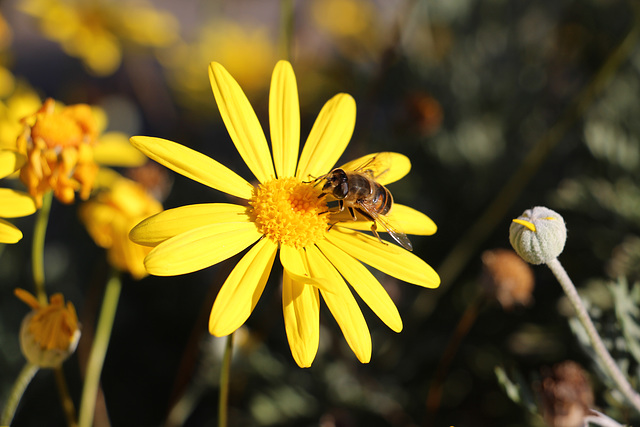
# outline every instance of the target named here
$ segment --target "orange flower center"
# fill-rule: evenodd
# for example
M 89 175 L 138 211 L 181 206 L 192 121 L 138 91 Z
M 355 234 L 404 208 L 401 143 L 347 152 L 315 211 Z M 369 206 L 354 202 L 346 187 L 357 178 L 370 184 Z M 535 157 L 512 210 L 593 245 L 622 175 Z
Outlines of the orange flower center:
M 296 178 L 290 177 L 273 180 L 256 187 L 254 196 L 249 203 L 253 208 L 251 213 L 258 228 L 264 235 L 281 244 L 299 248 L 308 246 L 323 238 L 327 228 L 329 212 L 324 198 L 320 198 L 321 192 L 315 187 Z

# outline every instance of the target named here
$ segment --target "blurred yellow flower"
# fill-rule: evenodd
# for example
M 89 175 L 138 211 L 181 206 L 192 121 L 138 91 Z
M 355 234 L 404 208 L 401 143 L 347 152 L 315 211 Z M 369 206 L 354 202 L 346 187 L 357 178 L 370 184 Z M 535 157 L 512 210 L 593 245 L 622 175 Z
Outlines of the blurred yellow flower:
M 71 302 L 64 303 L 64 298 L 62 294 L 58 293 L 51 296 L 49 304 L 41 305 L 33 295 L 23 289 L 17 288 L 14 292 L 16 296 L 33 309 L 23 320 L 20 333 L 20 343 L 23 354 L 28 361 L 42 368 L 52 368 L 60 366 L 75 350 L 80 337 L 80 331 L 76 311 Z
M 382 286 L 363 263 L 407 282 L 430 288 L 438 287 L 440 281 L 436 272 L 420 258 L 402 248 L 350 228 L 351 222 L 332 225 L 326 202 L 318 187 L 306 181 L 327 173 L 345 150 L 355 126 L 356 108 L 353 97 L 340 93 L 328 101 L 320 112 L 299 158 L 300 120 L 297 85 L 291 64 L 280 60 L 273 72 L 269 104 L 269 117 L 273 158 L 255 112 L 238 84 L 222 65 L 212 62 L 209 69 L 210 80 L 217 103 L 230 136 L 243 159 L 260 183 L 255 187 L 234 172 L 210 158 L 177 143 L 153 137 L 132 137 L 131 142 L 151 158 L 179 173 L 206 185 L 247 201 L 249 206 L 219 203 L 190 205 L 168 210 L 147 219 L 133 229 L 130 236 L 135 242 L 154 247 L 145 260 L 146 269 L 153 275 L 170 276 L 188 273 L 216 264 L 250 247 L 223 284 L 211 311 L 209 329 L 213 335 L 222 336 L 232 333 L 246 321 L 260 298 L 278 252 L 283 269 L 282 299 L 286 333 L 294 359 L 302 367 L 310 366 L 315 357 L 319 342 L 320 294 L 337 321 L 349 345 L 361 362 L 369 362 L 372 350 L 371 337 L 363 315 L 346 281 L 350 284 L 366 304 L 394 331 L 402 330 L 402 321 L 395 305 Z M 435 224 L 424 214 L 402 205 L 394 205 L 395 217 L 409 234 L 429 235 L 436 231 Z M 407 158 L 398 154 L 395 163 L 382 184 L 396 181 L 408 173 L 410 166 Z
M 32 197 L 24 193 L 6 188 L 0 188 L 0 243 L 15 243 L 22 239 L 23 234 L 17 227 L 1 218 L 13 218 L 25 216 L 32 214 L 36 211 L 35 203 Z M 24 164 L 26 160 L 24 156 L 14 151 L 5 150 L 0 152 L 0 179 L 10 175 Z
M 161 63 L 165 66 L 169 83 L 181 98 L 184 104 L 196 107 L 210 103 L 209 83 L 203 73 L 204 68 L 209 64 L 212 58 L 223 64 L 249 94 L 266 88 L 265 82 L 277 57 L 277 49 L 266 27 L 236 23 L 217 19 L 201 26 L 196 35 L 194 41 L 177 43 L 165 51 L 161 58 Z
M 144 47 L 166 47 L 178 38 L 179 25 L 177 20 L 168 12 L 156 10 L 151 2 L 144 0 L 28 0 L 22 0 L 19 4 L 19 8 L 30 15 L 38 18 L 41 29 L 45 36 L 59 43 L 67 54 L 81 59 L 90 71 L 99 76 L 111 75 L 120 65 L 124 48 L 128 44 Z
M 63 203 L 72 203 L 75 199 L 75 191 L 79 191 L 81 198 L 86 200 L 90 195 L 98 169 L 98 163 L 110 165 L 118 164 L 117 159 L 124 166 L 136 165 L 144 161 L 139 154 L 127 149 L 126 139 L 121 133 L 113 132 L 100 135 L 106 123 L 106 118 L 101 110 L 93 109 L 88 104 L 79 104 L 68 106 L 57 106 L 53 99 L 47 99 L 38 111 L 22 119 L 23 129 L 15 144 L 15 149 L 27 156 L 27 163 L 20 170 L 20 177 L 27 187 L 30 194 L 35 198 L 37 206 L 41 206 L 43 194 L 52 189 L 56 197 Z
M 0 149 L 17 150 L 17 139 L 24 129 L 24 125 L 20 120 L 32 114 L 42 106 L 42 102 L 38 94 L 30 87 L 23 83 L 18 83 L 14 91 L 2 102 L 0 102 Z
M 107 249 L 107 254 L 110 264 L 121 271 L 127 271 L 136 279 L 140 279 L 147 275 L 143 262 L 151 248 L 133 243 L 128 236 L 130 231 L 137 223 L 150 216 L 162 211 L 162 205 L 149 194 L 142 185 L 118 175 L 108 187 L 101 191 L 93 198 L 81 205 L 79 211 L 80 217 L 96 244 Z
M 310 3 L 310 11 L 312 23 L 316 25 L 318 34 L 324 34 L 329 37 L 327 41 L 332 48 L 342 54 L 344 58 L 350 61 L 366 61 L 377 60 L 382 49 L 387 48 L 388 40 L 396 35 L 388 33 L 392 25 L 397 25 L 393 17 L 397 11 L 391 6 L 366 0 L 315 0 Z

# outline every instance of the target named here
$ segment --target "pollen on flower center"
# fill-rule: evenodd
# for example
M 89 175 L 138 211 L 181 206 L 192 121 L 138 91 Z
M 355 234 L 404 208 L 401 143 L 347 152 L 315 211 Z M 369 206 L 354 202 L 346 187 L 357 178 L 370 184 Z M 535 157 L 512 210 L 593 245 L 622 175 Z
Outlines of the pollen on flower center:
M 324 198 L 318 198 L 321 192 L 311 184 L 303 182 L 296 178 L 290 177 L 288 178 L 275 179 L 260 185 L 255 191 L 253 199 L 249 202 L 252 207 L 252 216 L 260 232 L 277 242 L 297 248 L 308 246 L 323 238 L 328 222 L 328 209 Z

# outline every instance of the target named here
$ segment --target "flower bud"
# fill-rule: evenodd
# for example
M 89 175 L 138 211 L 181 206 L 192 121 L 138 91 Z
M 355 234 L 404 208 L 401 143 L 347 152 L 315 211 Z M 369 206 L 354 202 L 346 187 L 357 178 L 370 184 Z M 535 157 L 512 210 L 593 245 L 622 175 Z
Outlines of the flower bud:
M 510 227 L 509 234 L 510 243 L 517 253 L 526 261 L 532 264 L 541 264 L 546 263 L 556 258 L 563 250 L 566 240 L 566 227 L 563 218 L 556 212 L 548 208 L 539 206 L 527 210 L 519 217 L 513 221 Z
M 64 303 L 64 297 L 60 294 L 55 294 L 50 297 L 50 303 L 42 306 L 33 295 L 21 289 L 14 290 L 16 296 L 34 309 L 23 319 L 20 331 L 20 345 L 23 354 L 28 361 L 42 368 L 52 368 L 60 366 L 76 349 L 80 336 L 80 332 L 75 308 L 71 302 Z

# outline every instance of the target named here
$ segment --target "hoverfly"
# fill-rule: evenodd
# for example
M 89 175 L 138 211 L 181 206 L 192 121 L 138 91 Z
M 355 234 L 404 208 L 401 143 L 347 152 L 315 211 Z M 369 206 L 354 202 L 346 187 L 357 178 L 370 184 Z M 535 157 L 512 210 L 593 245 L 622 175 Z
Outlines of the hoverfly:
M 382 226 L 396 242 L 409 251 L 412 251 L 412 244 L 405 234 L 389 223 L 387 217 L 393 205 L 393 197 L 389 190 L 383 185 L 398 180 L 407 173 L 410 167 L 410 163 L 407 157 L 397 153 L 387 152 L 381 152 L 373 155 L 368 155 L 347 163 L 341 167 L 334 169 L 327 174 L 316 178 L 316 183 L 322 180 L 326 181 L 322 188 L 322 193 L 319 197 L 331 195 L 338 201 L 339 212 L 343 212 L 346 207 L 354 221 L 358 220 L 357 212 L 372 222 L 371 231 L 382 242 L 377 230 L 377 225 Z M 394 167 L 395 172 L 391 173 L 391 162 L 399 167 Z

